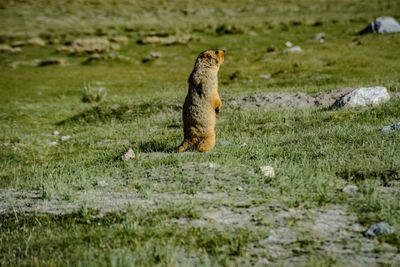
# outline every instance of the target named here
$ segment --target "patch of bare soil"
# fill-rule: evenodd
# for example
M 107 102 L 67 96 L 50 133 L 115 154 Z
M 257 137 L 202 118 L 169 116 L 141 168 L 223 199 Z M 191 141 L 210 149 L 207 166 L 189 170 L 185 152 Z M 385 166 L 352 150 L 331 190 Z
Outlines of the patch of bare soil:
M 85 207 L 98 210 L 105 213 L 125 210 L 131 207 L 143 207 L 151 209 L 155 209 L 163 207 L 160 203 L 184 203 L 192 201 L 209 201 L 211 202 L 226 198 L 226 194 L 220 193 L 201 193 L 192 195 L 186 194 L 170 194 L 164 193 L 152 194 L 151 198 L 139 193 L 131 192 L 116 192 L 104 189 L 81 191 L 74 193 L 67 197 L 58 195 L 53 195 L 50 197 L 43 197 L 43 192 L 32 190 L 0 189 L 0 215 L 10 213 L 30 213 L 67 214 L 75 212 L 81 208 Z
M 236 98 L 228 99 L 228 106 L 239 108 L 250 109 L 261 108 L 265 109 L 280 108 L 300 108 L 323 107 L 329 107 L 333 105 L 335 101 L 342 97 L 353 90 L 348 88 L 347 88 L 334 91 L 327 93 L 323 93 L 315 95 L 309 95 L 305 93 L 299 92 L 280 92 L 258 93 L 246 96 L 241 96 Z M 390 96 L 399 98 L 400 94 L 396 92 L 392 92 Z

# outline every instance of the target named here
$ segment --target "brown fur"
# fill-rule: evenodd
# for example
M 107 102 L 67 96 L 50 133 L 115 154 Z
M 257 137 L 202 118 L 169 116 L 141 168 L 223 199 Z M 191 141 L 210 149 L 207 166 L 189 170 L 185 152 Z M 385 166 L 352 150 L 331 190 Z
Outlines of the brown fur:
M 216 115 L 221 109 L 221 102 L 218 91 L 218 73 L 219 67 L 224 61 L 225 50 L 206 50 L 197 57 L 193 70 L 189 78 L 189 86 L 188 93 L 185 100 L 183 108 L 184 139 L 181 145 L 175 149 L 178 152 L 183 152 L 192 146 L 198 151 L 203 152 L 211 150 L 215 144 L 215 137 Z

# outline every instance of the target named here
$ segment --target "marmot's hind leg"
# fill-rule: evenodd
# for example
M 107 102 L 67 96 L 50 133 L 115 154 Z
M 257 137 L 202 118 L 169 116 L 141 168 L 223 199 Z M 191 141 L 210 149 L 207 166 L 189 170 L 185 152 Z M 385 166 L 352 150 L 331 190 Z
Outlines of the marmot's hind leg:
M 211 132 L 203 139 L 198 143 L 197 150 L 200 152 L 206 152 L 212 149 L 214 149 L 213 148 L 215 144 L 215 133 L 213 132 Z
M 184 139 L 181 145 L 176 148 L 175 151 L 175 152 L 180 153 L 186 151 L 189 147 L 190 146 L 195 143 L 194 142 L 194 141 L 190 139 Z

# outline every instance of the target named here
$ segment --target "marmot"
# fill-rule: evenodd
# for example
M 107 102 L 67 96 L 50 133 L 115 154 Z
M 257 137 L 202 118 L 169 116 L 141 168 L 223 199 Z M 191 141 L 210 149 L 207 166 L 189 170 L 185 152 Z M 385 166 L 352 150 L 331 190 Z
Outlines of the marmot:
M 211 150 L 215 144 L 215 137 L 216 115 L 221 109 L 221 100 L 218 91 L 218 73 L 220 65 L 224 62 L 225 51 L 220 49 L 207 50 L 199 54 L 195 62 L 193 70 L 188 80 L 189 86 L 187 95 L 183 107 L 184 139 L 181 145 L 176 148 L 176 152 L 184 152 L 187 148 L 193 146 L 198 152 L 205 152 Z

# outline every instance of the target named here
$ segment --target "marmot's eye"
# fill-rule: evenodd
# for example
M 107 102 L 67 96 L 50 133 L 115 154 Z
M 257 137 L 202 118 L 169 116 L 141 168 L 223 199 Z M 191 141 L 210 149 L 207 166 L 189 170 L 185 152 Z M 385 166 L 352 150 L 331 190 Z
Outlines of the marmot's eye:
M 219 51 L 217 51 L 219 50 L 215 51 L 215 54 L 218 55 Z

